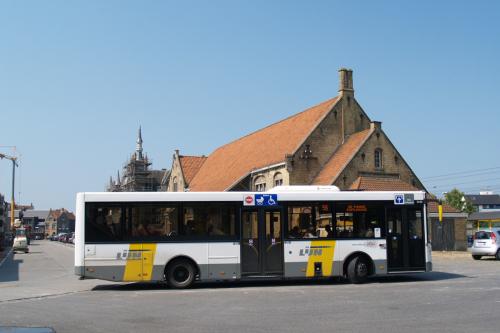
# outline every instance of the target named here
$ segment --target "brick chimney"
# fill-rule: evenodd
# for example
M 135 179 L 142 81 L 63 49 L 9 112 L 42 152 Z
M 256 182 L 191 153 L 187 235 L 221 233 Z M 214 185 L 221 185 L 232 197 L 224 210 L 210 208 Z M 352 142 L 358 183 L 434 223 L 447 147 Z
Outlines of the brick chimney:
M 351 95 L 351 97 L 354 93 L 353 84 L 353 73 L 352 69 L 342 68 L 340 69 L 339 70 L 339 92 L 341 96 L 346 95 Z

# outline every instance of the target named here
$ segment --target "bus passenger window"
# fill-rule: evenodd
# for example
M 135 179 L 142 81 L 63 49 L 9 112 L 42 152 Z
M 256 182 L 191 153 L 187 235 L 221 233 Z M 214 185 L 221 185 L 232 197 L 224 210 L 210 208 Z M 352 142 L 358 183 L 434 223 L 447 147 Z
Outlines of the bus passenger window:
M 196 238 L 197 239 L 218 239 L 222 240 L 227 239 L 234 239 L 236 236 L 236 225 L 237 221 L 236 216 L 236 209 L 234 205 L 220 204 L 216 203 L 214 204 L 200 204 L 189 206 L 184 208 L 183 228 L 183 236 Z
M 150 204 L 148 205 L 134 205 L 131 209 L 131 213 L 127 222 L 130 227 L 130 236 L 135 240 L 142 240 L 159 241 L 170 237 L 174 237 L 178 234 L 177 211 L 177 207 L 170 207 L 159 204 Z
M 332 215 L 329 204 L 325 203 L 326 204 L 318 204 L 303 206 L 288 206 L 288 232 L 287 237 L 290 239 L 315 238 L 333 238 L 332 225 Z
M 351 202 L 353 203 L 341 204 L 336 205 L 336 236 L 340 238 L 375 238 L 375 229 L 383 231 L 384 226 L 383 220 L 384 214 L 384 209 L 382 205 L 370 203 L 358 202 Z M 381 233 L 379 237 L 383 237 L 386 236 Z

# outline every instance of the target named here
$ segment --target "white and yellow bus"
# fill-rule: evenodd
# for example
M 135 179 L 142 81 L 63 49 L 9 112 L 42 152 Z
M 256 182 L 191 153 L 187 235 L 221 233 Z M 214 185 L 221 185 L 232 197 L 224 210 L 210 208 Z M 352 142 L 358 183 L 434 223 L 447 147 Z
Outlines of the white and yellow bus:
M 369 276 L 430 271 L 432 267 L 430 245 L 427 238 L 425 192 L 369 192 L 339 191 L 336 187 L 291 186 L 275 188 L 267 192 L 173 192 L 77 193 L 75 249 L 75 273 L 84 278 L 94 278 L 115 281 L 164 281 L 173 288 L 187 288 L 197 281 L 237 280 L 346 277 L 353 283 L 363 283 Z

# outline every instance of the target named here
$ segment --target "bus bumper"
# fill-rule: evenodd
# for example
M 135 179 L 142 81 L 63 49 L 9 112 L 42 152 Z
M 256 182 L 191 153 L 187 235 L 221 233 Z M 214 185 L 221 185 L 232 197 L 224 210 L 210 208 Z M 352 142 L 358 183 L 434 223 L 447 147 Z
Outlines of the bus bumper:
M 432 262 L 426 262 L 426 272 L 431 272 L 432 270 Z
M 75 275 L 83 277 L 84 275 L 84 266 L 75 266 Z

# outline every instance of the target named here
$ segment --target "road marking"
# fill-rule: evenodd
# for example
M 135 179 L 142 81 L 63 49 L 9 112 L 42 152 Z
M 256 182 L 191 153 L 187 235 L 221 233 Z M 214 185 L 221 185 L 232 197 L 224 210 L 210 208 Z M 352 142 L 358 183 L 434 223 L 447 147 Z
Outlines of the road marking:
M 2 265 L 6 260 L 12 252 L 12 247 L 9 252 L 8 252 L 4 258 L 0 263 L 0 268 Z

